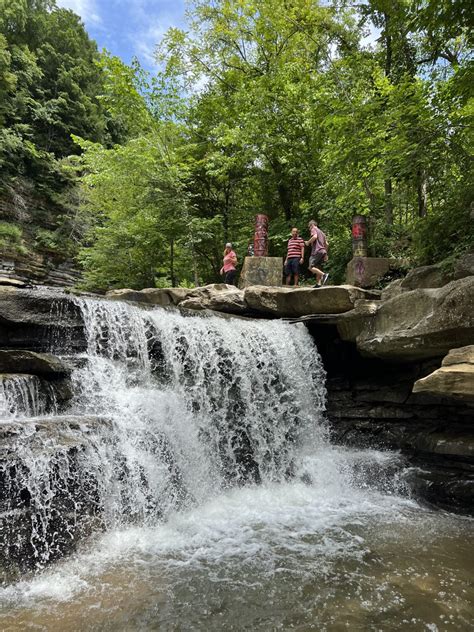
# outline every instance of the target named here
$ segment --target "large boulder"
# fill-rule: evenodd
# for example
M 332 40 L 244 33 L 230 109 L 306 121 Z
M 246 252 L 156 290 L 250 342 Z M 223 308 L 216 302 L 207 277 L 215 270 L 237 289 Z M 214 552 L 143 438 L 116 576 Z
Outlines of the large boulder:
M 408 361 L 439 357 L 447 353 L 450 349 L 471 344 L 474 339 L 474 277 L 468 277 L 448 284 L 439 289 L 420 289 L 406 292 L 380 304 L 375 313 L 371 316 L 356 338 L 357 346 L 363 355 L 398 361 Z
M 319 288 L 303 288 L 281 287 L 276 288 L 260 286 L 252 286 L 245 289 L 244 298 L 247 305 L 253 312 L 263 315 L 281 317 L 297 317 L 312 314 L 339 314 L 352 310 L 357 300 L 363 299 L 378 298 L 380 293 L 361 289 L 356 287 L 343 285 L 344 286 L 330 286 Z
M 355 257 L 346 265 L 346 283 L 350 285 L 366 288 L 374 287 L 389 271 L 398 270 L 406 264 L 406 261 L 392 258 L 374 257 Z
M 448 355 L 444 358 L 441 367 L 429 375 L 417 381 L 413 388 L 413 392 L 418 393 L 428 393 L 442 396 L 462 399 L 468 401 L 474 401 L 474 345 L 451 350 Z
M 453 279 L 452 273 L 446 272 L 443 268 L 441 264 L 435 264 L 411 269 L 402 281 L 400 285 L 403 290 L 410 290 L 426 288 L 438 288 L 442 287 L 448 283 Z
M 248 312 L 247 306 L 244 300 L 244 292 L 234 286 L 225 284 L 212 284 L 200 288 L 196 288 L 187 294 L 187 298 L 179 303 L 180 307 L 197 310 L 207 309 L 234 314 L 244 314 Z

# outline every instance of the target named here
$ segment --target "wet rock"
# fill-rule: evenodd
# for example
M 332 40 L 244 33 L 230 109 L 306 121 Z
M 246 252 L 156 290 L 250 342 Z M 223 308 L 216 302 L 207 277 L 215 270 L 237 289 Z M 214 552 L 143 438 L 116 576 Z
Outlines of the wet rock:
M 11 581 L 27 570 L 40 568 L 72 551 L 80 540 L 103 526 L 97 483 L 87 465 L 90 456 L 89 435 L 96 433 L 98 428 L 106 430 L 112 425 L 108 419 L 97 417 L 64 416 L 17 420 L 0 424 L 0 575 L 2 581 Z
M 30 289 L 22 289 L 4 286 L 0 286 L 0 346 L 6 348 L 27 348 L 37 350 L 45 350 L 54 342 L 61 348 L 67 349 L 69 347 L 84 348 L 85 344 L 84 329 L 80 310 L 72 297 L 62 292 L 44 288 Z
M 63 361 L 51 354 L 47 353 L 41 353 L 25 350 L 0 350 L 0 372 L 15 373 L 24 373 L 36 375 L 61 376 L 65 376 L 70 374 L 71 368 Z
M 474 402 L 474 345 L 470 345 L 462 348 L 450 350 L 449 354 L 444 358 L 441 367 L 429 375 L 419 380 L 414 384 L 413 391 L 415 393 L 425 392 L 448 397 L 457 398 Z

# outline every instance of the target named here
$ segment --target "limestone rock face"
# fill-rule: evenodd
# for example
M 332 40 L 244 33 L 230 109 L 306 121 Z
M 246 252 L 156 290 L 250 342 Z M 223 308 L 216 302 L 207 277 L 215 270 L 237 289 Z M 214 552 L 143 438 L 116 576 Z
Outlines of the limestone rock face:
M 445 272 L 439 264 L 424 266 L 412 269 L 402 281 L 400 285 L 403 290 L 411 290 L 425 288 L 441 288 L 452 280 L 452 275 Z
M 207 309 L 234 314 L 245 314 L 248 310 L 244 297 L 244 292 L 234 286 L 225 284 L 213 284 L 194 289 L 187 294 L 187 298 L 179 303 L 180 307 L 185 308 L 199 310 Z
M 246 257 L 240 274 L 239 283 L 239 288 L 244 288 L 255 285 L 266 286 L 281 286 L 283 278 L 283 259 L 280 257 Z
M 330 286 L 319 288 L 297 288 L 283 287 L 275 288 L 259 286 L 245 288 L 244 295 L 245 302 L 252 311 L 271 316 L 288 317 L 297 317 L 310 314 L 338 314 L 347 312 L 353 308 L 357 300 L 378 297 L 379 293 L 365 290 L 351 286 Z
M 376 313 L 380 305 L 380 302 L 369 300 L 357 300 L 354 309 L 340 316 L 337 322 L 337 328 L 342 340 L 356 342 L 358 337 L 370 324 L 372 318 Z
M 38 375 L 61 376 L 67 375 L 72 371 L 70 367 L 57 357 L 48 353 L 38 353 L 27 350 L 0 350 L 0 373 L 20 373 Z
M 418 393 L 422 392 L 449 397 L 457 398 L 474 402 L 474 344 L 456 349 L 452 349 L 444 359 L 440 368 L 424 378 L 417 381 L 414 386 L 413 392 Z
M 24 324 L 49 325 L 57 319 L 57 314 L 61 312 L 61 320 L 64 326 L 77 326 L 80 318 L 80 311 L 69 295 L 44 289 L 26 289 L 4 286 L 0 286 L 0 323 L 17 324 Z
M 15 348 L 27 348 L 41 351 L 47 349 L 54 329 L 56 342 L 65 349 L 69 346 L 73 346 L 78 349 L 85 346 L 84 329 L 80 308 L 69 295 L 44 288 L 28 289 L 0 286 L 0 347 Z
M 356 340 L 359 351 L 364 355 L 399 361 L 410 361 L 442 356 L 452 349 L 472 343 L 474 339 L 474 277 L 468 277 L 448 284 L 439 289 L 420 289 L 406 292 L 380 304 L 370 323 L 358 334 Z
M 24 287 L 27 285 L 24 281 L 18 279 L 12 278 L 5 276 L 0 276 L 0 284 L 1 286 Z

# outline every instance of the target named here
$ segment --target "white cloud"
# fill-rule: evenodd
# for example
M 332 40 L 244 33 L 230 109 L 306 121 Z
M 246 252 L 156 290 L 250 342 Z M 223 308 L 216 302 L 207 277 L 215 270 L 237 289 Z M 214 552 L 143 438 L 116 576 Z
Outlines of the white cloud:
M 134 22 L 134 32 L 129 34 L 129 40 L 138 58 L 145 60 L 148 64 L 156 66 L 155 53 L 156 46 L 161 40 L 169 28 L 182 26 L 184 14 L 184 0 L 126 0 L 127 5 Z
M 83 21 L 87 24 L 99 25 L 103 23 L 97 5 L 96 0 L 57 0 L 58 6 L 72 10 L 81 17 Z

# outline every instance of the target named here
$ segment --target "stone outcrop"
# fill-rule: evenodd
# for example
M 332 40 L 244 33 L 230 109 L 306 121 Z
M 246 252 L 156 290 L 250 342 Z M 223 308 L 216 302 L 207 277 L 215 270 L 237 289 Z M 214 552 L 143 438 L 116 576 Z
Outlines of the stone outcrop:
M 298 288 L 282 287 L 276 288 L 257 286 L 247 288 L 244 292 L 244 300 L 250 310 L 261 315 L 277 317 L 296 317 L 311 314 L 340 314 L 352 310 L 357 300 L 379 297 L 380 293 L 376 291 L 369 291 L 354 287 L 344 286 L 330 286 L 319 288 Z
M 73 262 L 55 254 L 40 253 L 36 252 L 25 256 L 21 255 L 14 255 L 0 257 L 0 275 L 4 277 L 9 278 L 13 281 L 21 281 L 27 284 L 31 283 L 48 286 L 65 287 L 71 287 L 77 284 L 81 279 L 81 273 L 75 266 Z
M 409 468 L 404 475 L 404 481 L 415 496 L 439 507 L 460 512 L 474 513 L 474 459 L 473 448 L 474 430 L 472 424 L 474 417 L 474 403 L 428 393 L 412 393 L 414 381 L 430 374 L 439 367 L 440 359 L 392 364 L 376 358 L 361 357 L 353 343 L 341 341 L 336 326 L 321 326 L 310 321 L 308 327 L 315 340 L 327 372 L 327 413 L 332 439 L 336 443 L 361 448 L 372 448 L 401 451 Z
M 451 282 L 439 289 L 421 289 L 409 291 L 382 302 L 362 326 L 358 315 L 353 315 L 354 320 L 359 318 L 359 326 L 351 328 L 351 337 L 343 328 L 339 329 L 344 339 L 355 339 L 358 348 L 362 354 L 397 361 L 417 360 L 442 356 L 447 353 L 450 349 L 470 344 L 474 339 L 474 276 Z
M 57 342 L 65 347 L 72 345 L 79 347 L 84 345 L 84 329 L 79 307 L 75 303 L 72 297 L 59 291 L 54 291 L 44 288 L 28 289 L 0 286 L 0 347 L 9 348 L 26 348 L 34 350 L 45 350 L 51 342 L 51 337 L 54 331 Z
M 62 377 L 70 374 L 71 368 L 63 361 L 54 355 L 47 353 L 39 353 L 27 350 L 0 350 L 0 373 L 20 373 L 44 376 L 58 376 Z
M 451 350 L 447 356 L 443 359 L 442 366 L 432 373 L 416 382 L 413 389 L 413 393 L 429 393 L 446 397 L 452 397 L 474 402 L 474 345 Z

